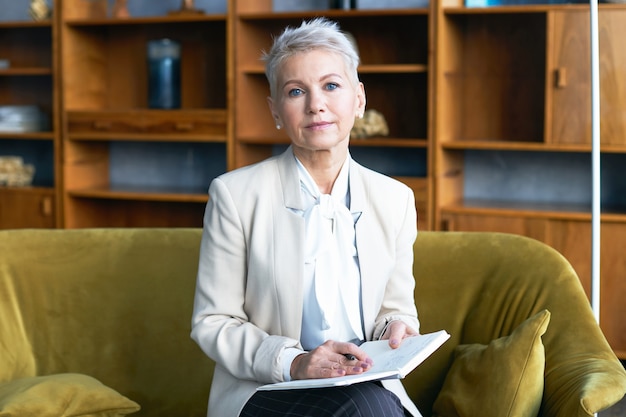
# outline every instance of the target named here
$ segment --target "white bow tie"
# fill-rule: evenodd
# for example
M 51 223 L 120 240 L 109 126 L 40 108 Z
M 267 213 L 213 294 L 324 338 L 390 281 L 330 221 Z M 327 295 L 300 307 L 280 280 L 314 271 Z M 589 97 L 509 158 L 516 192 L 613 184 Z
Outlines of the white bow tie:
M 350 265 L 356 255 L 354 219 L 346 206 L 330 195 L 324 194 L 318 196 L 316 203 L 304 213 L 306 228 L 307 244 L 305 248 L 305 262 L 315 263 L 315 293 L 321 312 L 322 321 L 320 325 L 322 330 L 327 330 L 337 322 L 337 309 L 340 305 L 339 300 L 343 301 L 346 310 L 353 313 L 348 315 L 352 329 L 357 335 L 361 333 L 361 326 L 358 314 L 353 314 L 360 311 L 359 300 L 359 288 L 350 278 L 351 270 Z

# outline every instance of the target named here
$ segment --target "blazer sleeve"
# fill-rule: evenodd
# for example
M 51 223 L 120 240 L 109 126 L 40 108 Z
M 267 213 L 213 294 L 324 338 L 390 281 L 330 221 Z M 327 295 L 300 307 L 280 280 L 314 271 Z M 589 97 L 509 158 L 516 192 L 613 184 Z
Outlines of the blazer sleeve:
M 394 231 L 395 239 L 391 246 L 394 252 L 391 256 L 395 261 L 385 288 L 381 307 L 374 325 L 373 338 L 378 339 L 383 335 L 389 322 L 396 320 L 401 320 L 414 330 L 419 332 L 420 325 L 414 300 L 415 280 L 413 274 L 413 268 L 414 254 L 413 249 L 417 233 L 417 216 L 414 195 L 411 189 L 403 185 L 404 192 L 397 193 L 400 197 L 397 201 L 396 207 L 399 209 L 394 218 L 400 221 L 386 225 Z
M 209 200 L 205 211 L 193 313 L 191 336 L 208 356 L 214 360 L 236 378 L 262 382 L 277 382 L 283 379 L 282 368 L 279 362 L 280 353 L 287 347 L 298 347 L 298 341 L 287 337 L 279 336 L 271 336 L 250 321 L 245 309 L 247 269 L 247 244 L 241 215 L 226 184 L 218 178 L 212 181 L 209 190 Z

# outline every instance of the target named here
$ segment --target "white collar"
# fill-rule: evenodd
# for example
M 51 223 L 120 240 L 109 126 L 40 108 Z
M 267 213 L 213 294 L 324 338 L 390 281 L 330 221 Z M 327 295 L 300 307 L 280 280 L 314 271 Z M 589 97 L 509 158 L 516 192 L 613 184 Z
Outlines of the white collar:
M 331 191 L 331 196 L 338 201 L 344 203 L 349 209 L 349 170 L 351 157 L 348 151 L 346 159 L 343 164 L 338 176 Z M 307 170 L 298 158 L 294 155 L 297 164 L 301 183 L 304 189 L 316 200 L 320 197 L 321 193 L 317 185 Z

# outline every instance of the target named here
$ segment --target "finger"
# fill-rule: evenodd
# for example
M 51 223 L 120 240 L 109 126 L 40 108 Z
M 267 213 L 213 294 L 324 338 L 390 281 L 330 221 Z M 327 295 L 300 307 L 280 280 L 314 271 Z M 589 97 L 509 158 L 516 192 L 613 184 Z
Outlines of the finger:
M 399 321 L 395 321 L 390 324 L 388 329 L 389 335 L 389 346 L 393 348 L 399 347 L 401 343 L 406 334 L 406 325 Z

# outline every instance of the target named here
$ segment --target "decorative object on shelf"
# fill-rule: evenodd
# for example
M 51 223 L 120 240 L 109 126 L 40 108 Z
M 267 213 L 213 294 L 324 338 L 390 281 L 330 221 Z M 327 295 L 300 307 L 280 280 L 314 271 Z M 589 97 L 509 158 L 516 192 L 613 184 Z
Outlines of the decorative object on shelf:
M 112 12 L 112 17 L 115 18 L 129 18 L 130 14 L 128 8 L 128 0 L 116 0 L 113 7 Z
M 272 5 L 272 10 L 275 12 L 298 11 L 325 10 L 329 9 L 329 0 L 273 0 Z
M 185 14 L 201 14 L 205 12 L 201 9 L 199 9 L 195 8 L 194 4 L 194 0 L 182 0 L 181 8 L 178 10 L 172 11 L 169 13 L 170 15 Z
M 23 158 L 16 156 L 0 156 L 0 186 L 20 187 L 31 186 L 35 171 L 35 167 L 31 164 L 24 164 Z
M 29 13 L 33 20 L 38 21 L 48 20 L 51 16 L 51 7 L 47 4 L 46 0 L 31 0 L 29 9 Z
M 8 59 L 0 59 L 0 70 L 9 69 L 10 67 L 10 60 Z
M 388 125 L 383 115 L 378 110 L 370 109 L 366 110 L 362 118 L 357 118 L 350 134 L 351 138 L 362 139 L 378 136 L 387 136 L 389 133 Z
M 346 10 L 355 9 L 356 7 L 356 0 L 330 0 L 329 3 L 329 8 L 332 9 L 339 9 Z
M 149 83 L 148 87 L 149 97 L 148 104 L 150 108 L 161 109 L 171 109 L 180 108 L 181 103 L 180 82 L 180 59 L 181 47 L 179 43 L 173 40 L 165 38 L 156 40 L 149 41 L 147 45 L 148 65 L 148 79 Z
M 409 8 L 421 8 L 428 7 L 429 3 L 429 0 L 356 0 L 356 9 L 386 9 Z
M 86 13 L 89 18 L 107 18 L 109 10 L 109 5 L 107 0 L 82 0 L 89 4 L 87 8 Z
M 47 115 L 40 110 L 37 106 L 27 105 L 7 105 L 5 106 L 0 106 L 0 132 L 30 132 L 43 131 L 49 129 L 49 121 Z

